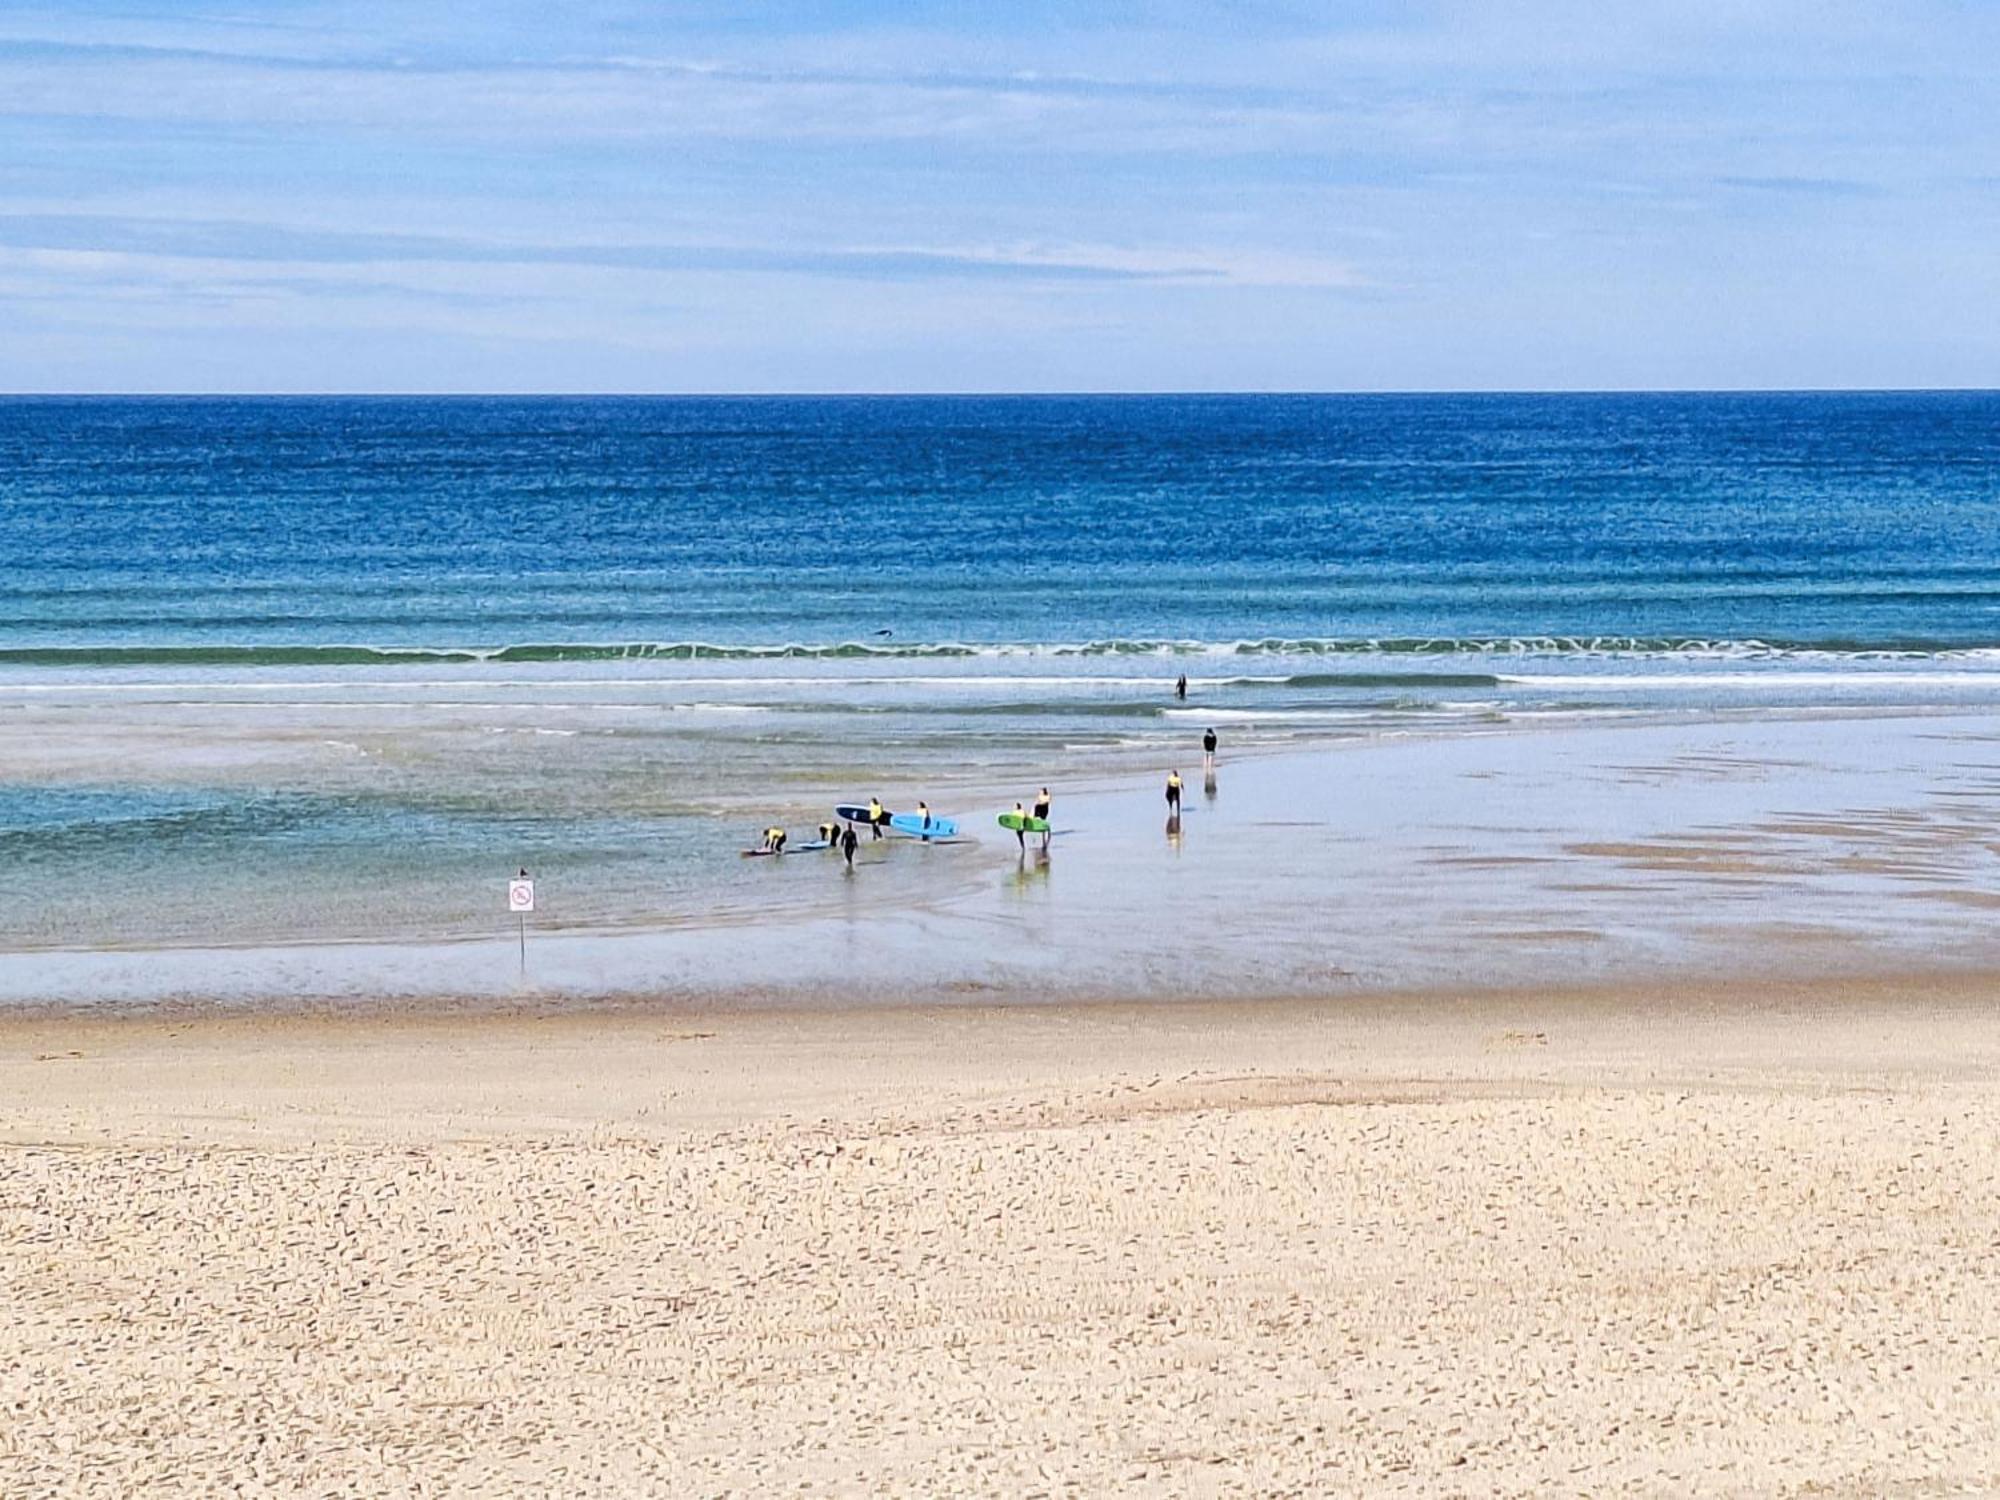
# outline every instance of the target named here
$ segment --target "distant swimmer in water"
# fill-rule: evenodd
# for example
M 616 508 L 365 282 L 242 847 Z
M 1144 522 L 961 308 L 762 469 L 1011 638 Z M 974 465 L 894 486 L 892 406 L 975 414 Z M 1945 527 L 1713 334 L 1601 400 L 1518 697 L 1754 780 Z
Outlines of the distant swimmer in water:
M 842 850 L 847 867 L 852 868 L 858 843 L 858 838 L 851 824 L 842 830 L 839 840 L 839 846 Z
M 778 827 L 771 827 L 764 830 L 762 847 L 773 854 L 781 854 L 787 839 L 786 829 Z
M 872 832 L 872 837 L 877 840 L 883 838 L 882 827 L 888 820 L 888 815 L 879 799 L 871 796 L 868 811 L 868 819 Z
M 1183 672 L 1177 679 L 1175 686 L 1175 696 L 1177 700 L 1185 701 L 1188 695 L 1188 682 L 1186 676 Z
M 1218 739 L 1215 729 L 1211 727 L 1205 732 L 1202 742 L 1204 757 L 1204 769 L 1212 772 L 1214 768 Z
M 1041 835 L 1043 848 L 1048 846 L 1051 830 L 1047 825 L 1051 816 L 1052 800 L 1051 793 L 1047 787 L 1042 787 L 1033 805 L 1033 817 L 1043 820 L 1044 826 Z
M 1165 795 L 1166 801 L 1172 816 L 1178 816 L 1181 807 L 1182 789 L 1182 781 L 1176 769 L 1170 772 L 1166 782 Z

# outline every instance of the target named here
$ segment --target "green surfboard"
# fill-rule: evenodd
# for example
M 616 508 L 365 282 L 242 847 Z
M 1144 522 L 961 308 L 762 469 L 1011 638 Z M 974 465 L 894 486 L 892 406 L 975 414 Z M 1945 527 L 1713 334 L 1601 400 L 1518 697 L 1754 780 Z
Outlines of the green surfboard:
M 1045 819 L 1013 812 L 1000 814 L 997 821 L 1001 827 L 1009 831 L 1036 833 L 1045 833 L 1050 831 L 1050 823 Z

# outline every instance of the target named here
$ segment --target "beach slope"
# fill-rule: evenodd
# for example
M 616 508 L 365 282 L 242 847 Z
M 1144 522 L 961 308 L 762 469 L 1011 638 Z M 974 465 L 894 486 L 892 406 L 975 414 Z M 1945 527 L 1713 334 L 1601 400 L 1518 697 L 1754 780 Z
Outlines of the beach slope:
M 2000 1043 L 1989 981 L 1951 980 L 1254 1005 L 671 1013 L 637 1007 L 579 1013 L 45 1014 L 0 1022 L 0 1494 L 429 1494 L 1921 1494 L 2000 1487 Z

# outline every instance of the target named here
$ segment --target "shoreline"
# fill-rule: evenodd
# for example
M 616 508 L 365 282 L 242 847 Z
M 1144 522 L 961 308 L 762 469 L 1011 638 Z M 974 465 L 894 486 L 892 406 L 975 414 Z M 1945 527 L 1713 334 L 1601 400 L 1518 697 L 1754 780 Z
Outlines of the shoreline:
M 1968 962 L 1913 968 L 1885 963 L 1871 968 L 1691 971 L 1614 979 L 1556 979 L 1539 983 L 1448 984 L 1341 991 L 1123 991 L 1036 993 L 973 985 L 902 989 L 884 986 L 811 991 L 750 986 L 682 991 L 626 990 L 575 995 L 541 988 L 504 993 L 415 992 L 390 996 L 276 994 L 244 997 L 174 996 L 162 999 L 21 1001 L 0 1005 L 0 1042 L 53 1027 L 234 1026 L 416 1027 L 480 1022 L 571 1023 L 730 1020 L 778 1025 L 1026 1013 L 1197 1018 L 1222 1026 L 1232 1017 L 1291 1013 L 1390 1022 L 1544 1009 L 1560 1014 L 1624 1013 L 1638 1018 L 1657 1008 L 1676 1015 L 1817 1014 L 1832 1000 L 1834 1010 L 1903 998 L 1978 1008 L 1968 996 L 1991 994 L 2000 1026 L 2000 965 Z
M 200 1494 L 247 1478 L 276 1491 L 628 1494 L 866 1490 L 981 1495 L 1102 1492 L 1541 1495 L 1553 1490 L 1831 1494 L 1980 1490 L 2000 1483 L 1991 1370 L 2000 1353 L 2000 1285 L 1987 1250 L 2000 1236 L 2000 974 L 1977 979 L 1673 987 L 1335 1004 L 1323 1000 L 750 1012 L 332 1013 L 0 1018 L 0 1265 L 17 1309 L 0 1336 L 0 1398 L 21 1404 L 0 1449 L 0 1490 Z
M 1156 786 L 1131 776 L 1058 798 L 1054 847 L 1013 851 L 981 829 L 973 847 L 924 848 L 907 839 L 867 848 L 851 873 L 833 856 L 798 855 L 759 872 L 770 886 L 824 885 L 806 898 L 629 928 L 530 928 L 524 976 L 512 924 L 442 941 L 43 950 L 0 953 L 0 1006 L 226 999 L 240 1003 L 476 997 L 500 1006 L 537 998 L 788 996 L 811 1008 L 859 995 L 1096 998 L 1359 994 L 1540 985 L 1552 971 L 1586 986 L 1757 974 L 1809 976 L 2000 968 L 2000 943 L 1981 918 L 1996 902 L 1986 851 L 2000 839 L 2000 754 L 1982 716 L 1905 715 L 1630 724 L 1382 741 L 1225 759 L 1217 790 L 1191 783 L 1183 820 L 1163 829 Z M 565 892 L 560 871 L 545 871 L 546 922 L 561 921 Z

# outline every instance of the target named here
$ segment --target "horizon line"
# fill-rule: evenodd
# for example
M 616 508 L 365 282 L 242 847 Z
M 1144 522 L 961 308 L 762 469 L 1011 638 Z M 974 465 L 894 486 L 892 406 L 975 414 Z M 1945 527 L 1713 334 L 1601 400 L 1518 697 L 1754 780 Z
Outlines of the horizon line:
M 1874 386 L 1829 384 L 1785 386 L 1625 386 L 1322 388 L 1057 389 L 653 390 L 422 390 L 364 389 L 322 390 L 0 390 L 0 401 L 47 400 L 833 400 L 1034 400 L 1038 399 L 1347 398 L 1608 396 L 1799 395 L 2000 395 L 2000 384 Z

